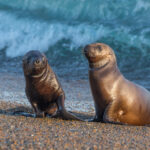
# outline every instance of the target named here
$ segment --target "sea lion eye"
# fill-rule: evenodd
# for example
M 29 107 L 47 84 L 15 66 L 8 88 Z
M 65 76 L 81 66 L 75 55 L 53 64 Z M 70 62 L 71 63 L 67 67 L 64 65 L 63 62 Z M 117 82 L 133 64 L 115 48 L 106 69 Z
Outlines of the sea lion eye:
M 102 50 L 102 48 L 99 44 L 96 48 L 100 51 Z

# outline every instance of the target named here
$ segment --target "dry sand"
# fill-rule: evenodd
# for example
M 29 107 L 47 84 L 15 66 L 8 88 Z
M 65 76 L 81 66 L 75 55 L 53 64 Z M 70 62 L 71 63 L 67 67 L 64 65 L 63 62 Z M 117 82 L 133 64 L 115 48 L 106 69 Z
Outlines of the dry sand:
M 20 116 L 16 116 L 11 113 L 15 110 L 23 110 L 27 112 L 31 112 L 32 110 L 26 98 L 24 91 L 24 81 L 22 73 L 0 73 L 0 149 L 43 149 L 41 150 L 48 149 L 46 150 L 55 149 L 66 149 L 70 150 L 79 149 L 122 149 L 150 149 L 150 127 L 142 126 L 132 126 L 109 124 L 88 122 L 76 121 L 67 121 L 59 119 L 43 118 L 36 118 Z M 92 98 L 87 80 L 68 80 L 60 79 L 61 82 L 66 94 L 66 108 L 74 113 L 83 119 L 87 118 L 91 118 L 94 113 L 94 110 Z

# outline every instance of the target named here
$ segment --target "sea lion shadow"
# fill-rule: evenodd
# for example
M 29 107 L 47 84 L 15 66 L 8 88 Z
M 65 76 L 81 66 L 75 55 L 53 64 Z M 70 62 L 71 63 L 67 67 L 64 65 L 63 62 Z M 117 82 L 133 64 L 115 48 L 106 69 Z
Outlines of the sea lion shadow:
M 93 114 L 89 114 L 82 112 L 77 112 L 67 111 L 70 113 L 78 117 L 79 118 L 81 118 L 83 120 L 88 121 L 88 120 L 93 118 L 95 116 Z
M 29 107 L 25 106 L 17 106 L 17 107 L 5 109 L 0 109 L 0 114 L 11 116 L 21 116 L 35 118 L 35 116 L 33 109 Z M 82 119 L 83 120 L 90 119 L 94 116 L 91 115 L 79 112 L 75 112 L 69 111 L 69 113 L 70 113 Z M 61 116 L 58 112 L 58 114 L 54 116 L 50 116 L 48 115 L 45 117 L 52 118 L 61 118 Z M 39 116 L 37 117 L 36 118 L 43 118 Z
M 32 108 L 28 107 L 21 106 L 17 106 L 17 107 L 5 109 L 0 109 L 0 114 L 2 114 L 12 116 L 20 116 L 33 117 L 34 113 L 33 115 L 33 111 Z

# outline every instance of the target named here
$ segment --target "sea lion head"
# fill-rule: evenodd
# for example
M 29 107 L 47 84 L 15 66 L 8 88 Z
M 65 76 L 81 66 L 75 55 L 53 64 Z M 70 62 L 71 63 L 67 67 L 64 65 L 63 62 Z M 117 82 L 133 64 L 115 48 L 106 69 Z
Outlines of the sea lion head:
M 37 50 L 31 50 L 33 51 L 29 51 L 28 54 L 27 52 L 23 58 L 23 66 L 24 74 L 27 75 L 33 75 L 40 74 L 45 68 L 48 62 L 47 63 L 47 59 L 45 55 L 39 51 Z
M 95 44 L 90 44 L 85 46 L 84 51 L 83 49 L 85 57 L 88 59 L 90 68 L 103 68 L 109 64 L 113 65 L 116 64 L 116 59 L 115 55 L 113 51 L 108 45 L 101 43 L 93 43 Z

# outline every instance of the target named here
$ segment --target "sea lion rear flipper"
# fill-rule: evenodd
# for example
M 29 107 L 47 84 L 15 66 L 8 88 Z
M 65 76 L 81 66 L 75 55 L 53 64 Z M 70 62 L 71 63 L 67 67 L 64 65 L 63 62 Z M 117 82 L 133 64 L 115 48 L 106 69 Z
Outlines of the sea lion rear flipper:
M 120 120 L 124 112 L 123 113 L 123 109 L 122 111 L 120 107 L 119 103 L 120 105 L 119 99 L 118 101 L 114 101 L 107 106 L 104 113 L 103 117 L 103 121 L 107 123 L 120 124 L 124 124 L 120 122 Z
M 58 97 L 57 102 L 59 112 L 63 119 L 68 120 L 76 120 L 83 121 L 83 120 L 66 111 L 64 104 L 65 97 L 66 96 L 62 95 Z

